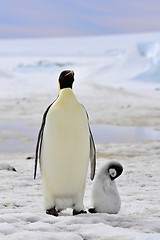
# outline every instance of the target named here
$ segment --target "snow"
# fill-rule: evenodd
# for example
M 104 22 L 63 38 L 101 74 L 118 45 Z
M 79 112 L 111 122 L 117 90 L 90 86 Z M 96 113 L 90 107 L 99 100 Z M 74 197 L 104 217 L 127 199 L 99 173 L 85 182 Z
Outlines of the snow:
M 16 169 L 7 163 L 0 163 L 0 171 L 3 170 L 16 171 Z
M 69 68 L 74 69 L 76 76 L 80 81 L 80 85 L 92 82 L 92 83 L 120 87 L 130 87 L 133 91 L 133 86 L 137 88 L 137 83 L 135 83 L 135 79 L 148 81 L 148 77 L 153 84 L 148 87 L 157 87 L 156 83 L 159 82 L 160 47 L 160 34 L 158 33 L 151 34 L 135 35 L 124 35 L 108 37 L 93 37 L 58 39 L 45 39 L 13 40 L 1 40 L 0 51 L 0 71 L 1 91 L 0 98 L 30 96 L 30 94 L 45 93 L 56 88 L 57 84 L 53 79 L 57 80 L 60 71 Z M 66 47 L 67 45 L 72 47 Z
M 160 74 L 159 70 L 160 58 L 160 33 L 145 33 L 141 34 L 106 36 L 96 37 L 49 39 L 0 40 L 0 110 L 1 114 L 0 129 L 0 240 L 24 240 L 29 239 L 38 240 L 42 239 L 67 240 L 73 239 L 78 240 L 115 240 L 160 240 L 160 208 L 159 175 L 160 163 L 159 159 L 160 153 L 160 138 L 158 134 L 160 130 L 160 108 L 159 104 L 160 96 Z M 57 97 L 57 78 L 63 69 L 73 69 L 75 73 L 74 91 L 78 99 L 86 108 L 89 114 L 96 141 L 97 155 L 97 167 L 96 174 L 103 164 L 111 160 L 120 162 L 125 170 L 116 182 L 122 202 L 121 210 L 118 214 L 112 215 L 101 213 L 93 214 L 89 213 L 73 217 L 70 208 L 62 212 L 59 217 L 46 215 L 43 206 L 43 199 L 40 174 L 38 171 L 38 178 L 33 181 L 34 157 L 34 151 L 38 131 L 44 110 Z M 84 202 L 87 210 L 91 207 L 91 190 L 93 182 L 89 178 L 89 171 L 88 174 Z M 132 137 L 131 141 L 126 137 L 128 134 Z M 152 134 L 149 129 L 153 129 Z
M 2 239 L 25 239 L 27 236 L 33 239 L 94 239 L 112 238 L 125 239 L 151 239 L 158 240 L 160 235 L 160 224 L 159 199 L 160 195 L 159 190 L 159 155 L 160 153 L 159 142 L 151 142 L 153 143 L 130 144 L 110 144 L 97 146 L 98 153 L 97 170 L 107 161 L 111 160 L 117 160 L 124 166 L 124 171 L 120 177 L 116 181 L 122 201 L 122 206 L 119 214 L 115 215 L 103 214 L 92 214 L 88 213 L 83 215 L 76 216 L 72 216 L 71 210 L 69 209 L 61 213 L 59 217 L 50 216 L 45 214 L 43 207 L 43 201 L 41 187 L 41 180 L 39 174 L 37 180 L 33 180 L 33 171 L 34 159 L 26 160 L 26 154 L 16 154 L 15 156 L 2 154 L 0 160 L 7 161 L 10 165 L 12 162 L 17 169 L 17 172 L 4 171 L 0 178 L 1 185 L 0 222 L 0 232 L 2 235 Z M 92 183 L 89 178 L 88 173 L 86 192 L 84 201 L 87 209 L 91 206 L 91 191 Z

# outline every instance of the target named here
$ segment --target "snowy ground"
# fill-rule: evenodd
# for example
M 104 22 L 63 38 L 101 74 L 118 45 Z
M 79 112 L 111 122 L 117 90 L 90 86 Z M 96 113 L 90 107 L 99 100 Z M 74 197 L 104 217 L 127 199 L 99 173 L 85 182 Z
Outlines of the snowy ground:
M 69 209 L 62 213 L 58 218 L 46 215 L 43 208 L 40 173 L 37 179 L 33 181 L 34 155 L 35 142 L 43 111 L 57 97 L 57 79 L 60 72 L 65 69 L 71 69 L 75 71 L 76 80 L 74 84 L 74 91 L 77 97 L 86 108 L 90 116 L 90 122 L 96 124 L 106 124 L 128 126 L 151 126 L 159 133 L 160 127 L 160 44 L 160 33 L 152 33 L 150 34 L 126 35 L 117 36 L 68 39 L 28 40 L 18 40 L 0 41 L 0 124 L 0 222 L 0 239 L 24 240 L 29 238 L 35 240 L 46 239 L 61 240 L 80 239 L 93 240 L 97 239 L 106 240 L 160 240 L 160 197 L 159 186 L 160 178 L 159 174 L 160 164 L 160 140 L 156 140 L 152 137 L 143 141 L 135 139 L 133 133 L 133 140 L 121 142 L 121 133 L 117 134 L 120 143 L 111 140 L 104 144 L 96 141 L 97 153 L 97 171 L 104 162 L 110 160 L 117 160 L 124 166 L 124 173 L 116 180 L 122 201 L 122 205 L 120 213 L 116 215 L 100 214 L 73 216 Z M 86 208 L 91 207 L 91 190 L 92 184 L 88 176 L 84 201 Z M 17 171 L 12 171 L 13 166 Z
M 42 197 L 40 175 L 37 180 L 33 180 L 33 159 L 25 159 L 30 155 L 26 154 L 0 154 L 0 160 L 8 163 L 16 168 L 17 172 L 2 170 L 0 176 L 1 188 L 0 192 L 1 196 L 0 211 L 0 235 L 1 239 L 26 239 L 30 238 L 35 239 L 109 239 L 135 239 L 158 240 L 160 236 L 160 216 L 159 207 L 160 203 L 159 180 L 159 157 L 160 153 L 159 142 L 149 142 L 138 144 L 116 144 L 98 145 L 98 163 L 97 170 L 105 161 L 112 160 L 117 160 L 124 166 L 124 173 L 117 180 L 117 185 L 121 196 L 122 204 L 120 213 L 116 215 L 102 214 L 88 214 L 74 217 L 69 209 L 61 214 L 58 218 L 45 215 L 43 208 L 43 202 Z M 85 199 L 84 201 L 87 209 L 91 206 L 90 197 L 92 183 L 88 176 Z

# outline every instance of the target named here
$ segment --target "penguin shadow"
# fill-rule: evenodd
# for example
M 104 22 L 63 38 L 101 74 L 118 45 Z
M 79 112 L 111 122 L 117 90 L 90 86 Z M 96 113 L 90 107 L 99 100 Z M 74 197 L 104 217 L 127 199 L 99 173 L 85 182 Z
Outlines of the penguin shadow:
M 121 205 L 121 200 L 116 183 L 116 179 L 121 175 L 123 171 L 123 167 L 122 166 L 119 162 L 115 161 L 111 161 L 101 167 L 97 174 L 93 183 L 92 189 L 91 192 L 91 199 L 92 205 L 93 207 L 88 209 L 88 211 L 92 214 L 97 213 L 101 213 L 116 214 L 120 211 Z

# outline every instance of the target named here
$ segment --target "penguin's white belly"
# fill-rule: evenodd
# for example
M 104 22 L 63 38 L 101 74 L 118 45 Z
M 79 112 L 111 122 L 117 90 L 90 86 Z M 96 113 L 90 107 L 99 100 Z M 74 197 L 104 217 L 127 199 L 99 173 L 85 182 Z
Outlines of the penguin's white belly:
M 119 211 L 121 207 L 121 201 L 116 185 L 114 181 L 111 182 L 107 179 L 103 184 L 96 179 L 97 181 L 95 184 L 92 194 L 92 199 L 93 205 L 97 212 L 113 214 L 117 214 Z
M 58 205 L 68 205 L 64 207 L 64 208 L 73 204 L 72 200 L 80 193 L 84 192 L 85 185 L 89 159 L 89 133 L 87 120 L 86 115 L 82 106 L 78 106 L 74 109 L 67 109 L 67 112 L 63 109 L 52 108 L 49 112 L 47 117 L 44 131 L 42 147 L 41 156 L 41 167 L 42 179 L 44 187 L 46 192 L 53 196 Z

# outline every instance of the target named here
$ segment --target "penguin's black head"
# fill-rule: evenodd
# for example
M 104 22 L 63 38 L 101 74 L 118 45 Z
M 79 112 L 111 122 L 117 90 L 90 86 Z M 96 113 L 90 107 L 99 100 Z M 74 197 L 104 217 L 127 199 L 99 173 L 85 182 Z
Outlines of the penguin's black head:
M 110 177 L 111 180 L 113 180 L 120 176 L 122 174 L 123 170 L 123 168 L 121 164 L 117 162 L 111 162 L 108 166 L 108 173 Z
M 74 81 L 74 72 L 70 70 L 66 70 L 62 72 L 61 73 L 59 77 L 59 83 L 60 89 L 69 88 L 73 89 L 72 88 L 72 85 Z

